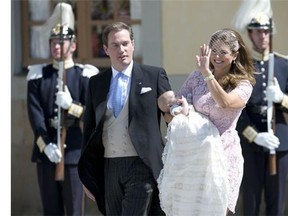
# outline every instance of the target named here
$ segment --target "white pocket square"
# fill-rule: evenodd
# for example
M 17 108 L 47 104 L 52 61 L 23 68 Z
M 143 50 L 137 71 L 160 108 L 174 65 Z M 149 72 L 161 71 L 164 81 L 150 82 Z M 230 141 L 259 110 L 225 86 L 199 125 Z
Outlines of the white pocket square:
M 140 94 L 143 94 L 148 92 L 152 90 L 152 88 L 150 87 L 142 87 Z

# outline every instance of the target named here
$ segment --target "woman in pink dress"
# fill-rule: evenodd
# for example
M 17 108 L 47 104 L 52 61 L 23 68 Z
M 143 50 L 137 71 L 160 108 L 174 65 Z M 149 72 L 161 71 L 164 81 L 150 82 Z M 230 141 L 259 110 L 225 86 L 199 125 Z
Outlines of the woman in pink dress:
M 222 142 L 224 150 L 224 156 L 227 162 L 228 186 L 228 199 L 227 214 L 230 210 L 234 214 L 243 173 L 243 160 L 239 137 L 236 129 L 236 124 L 241 113 L 251 95 L 253 86 L 255 83 L 253 72 L 253 65 L 248 51 L 239 33 L 231 29 L 223 29 L 212 34 L 209 45 L 203 44 L 200 48 L 200 54 L 196 56 L 196 65 L 199 68 L 190 74 L 178 92 L 179 96 L 183 95 L 189 103 L 193 105 L 196 111 L 208 117 L 211 122 L 215 125 L 219 132 Z

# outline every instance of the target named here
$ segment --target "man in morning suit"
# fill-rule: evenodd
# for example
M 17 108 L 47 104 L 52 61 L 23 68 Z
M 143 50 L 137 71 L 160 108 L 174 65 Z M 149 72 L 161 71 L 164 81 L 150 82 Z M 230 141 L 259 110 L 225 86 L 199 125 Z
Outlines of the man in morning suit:
M 84 121 L 84 132 L 82 154 L 78 166 L 79 175 L 88 195 L 96 200 L 99 210 L 105 215 L 164 215 L 160 207 L 156 180 L 163 166 L 161 159 L 163 150 L 163 143 L 160 130 L 160 122 L 161 112 L 157 105 L 157 99 L 164 92 L 171 89 L 166 72 L 163 68 L 139 64 L 133 61 L 134 41 L 132 28 L 124 23 L 116 22 L 106 27 L 103 32 L 103 39 L 104 49 L 111 62 L 111 68 L 90 78 Z M 119 104 L 121 112 L 117 112 Z

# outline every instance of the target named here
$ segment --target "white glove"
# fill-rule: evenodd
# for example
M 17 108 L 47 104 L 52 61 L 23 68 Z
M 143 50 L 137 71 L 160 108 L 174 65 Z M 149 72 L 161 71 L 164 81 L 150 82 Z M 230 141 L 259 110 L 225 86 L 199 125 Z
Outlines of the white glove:
M 270 133 L 266 132 L 259 132 L 254 140 L 254 141 L 257 145 L 265 147 L 271 150 L 272 149 L 278 148 L 278 147 L 280 144 L 279 138 L 274 135 Z
M 281 90 L 279 86 L 279 85 L 278 81 L 276 77 L 274 77 L 273 81 L 273 85 L 267 87 L 266 91 L 266 95 L 267 99 L 269 99 L 276 103 L 280 103 L 283 100 L 284 94 Z
M 61 152 L 57 146 L 57 145 L 53 143 L 50 143 L 45 147 L 44 152 L 51 162 L 55 163 L 59 163 L 61 160 L 62 156 Z
M 71 105 L 73 100 L 72 99 L 71 95 L 67 86 L 65 84 L 65 89 L 64 89 L 65 91 L 64 92 L 62 91 L 57 92 L 56 97 L 56 102 L 55 102 L 57 105 L 62 107 L 62 108 L 67 110 Z

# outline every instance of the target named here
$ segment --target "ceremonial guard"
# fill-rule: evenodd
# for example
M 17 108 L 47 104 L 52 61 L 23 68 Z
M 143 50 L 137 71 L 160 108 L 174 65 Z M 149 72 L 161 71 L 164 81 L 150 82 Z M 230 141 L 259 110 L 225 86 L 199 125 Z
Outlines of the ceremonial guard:
M 264 190 L 265 211 L 265 215 L 284 215 L 285 203 L 285 194 L 287 181 L 288 165 L 288 127 L 287 123 L 288 99 L 288 58 L 284 56 L 272 51 L 271 44 L 272 43 L 273 25 L 272 19 L 265 13 L 260 12 L 255 15 L 247 26 L 248 36 L 252 43 L 253 47 L 251 51 L 255 66 L 255 71 L 256 84 L 253 90 L 252 95 L 238 122 L 237 128 L 240 136 L 244 159 L 244 174 L 241 188 L 243 201 L 243 215 L 259 215 L 261 201 Z M 273 130 L 271 132 L 267 126 L 269 119 L 267 121 L 267 113 L 269 110 L 269 105 L 267 108 L 267 101 L 272 101 L 273 110 L 272 123 Z M 276 149 L 276 173 L 269 172 L 269 167 L 271 155 Z M 274 80 L 272 75 L 272 84 L 270 85 L 268 81 L 269 73 L 269 65 L 274 73 Z M 272 56 L 274 60 L 274 66 L 272 61 L 268 61 Z
M 83 188 L 77 172 L 77 166 L 81 151 L 82 133 L 80 126 L 80 122 L 85 109 L 85 99 L 88 86 L 88 81 L 91 76 L 98 73 L 98 69 L 91 65 L 74 64 L 73 55 L 76 49 L 76 37 L 74 31 L 74 19 L 71 5 L 64 3 L 59 3 L 56 7 L 54 12 L 58 9 L 55 15 L 64 14 L 68 11 L 71 11 L 67 14 L 73 16 L 70 22 L 65 22 L 61 19 L 56 22 L 52 29 L 49 39 L 50 51 L 54 61 L 48 64 L 35 65 L 29 66 L 29 72 L 27 76 L 28 85 L 27 104 L 30 123 L 35 136 L 32 157 L 32 162 L 36 162 L 38 181 L 43 209 L 43 215 L 83 215 L 82 208 Z M 62 161 L 64 164 L 63 170 L 64 175 L 62 179 L 55 178 L 56 168 Z M 61 130 L 61 136 L 63 149 L 59 148 L 59 144 L 58 136 L 59 126 Z M 59 108 L 62 112 L 59 120 Z M 62 131 L 65 127 L 65 133 Z M 63 77 L 60 76 L 60 71 Z

